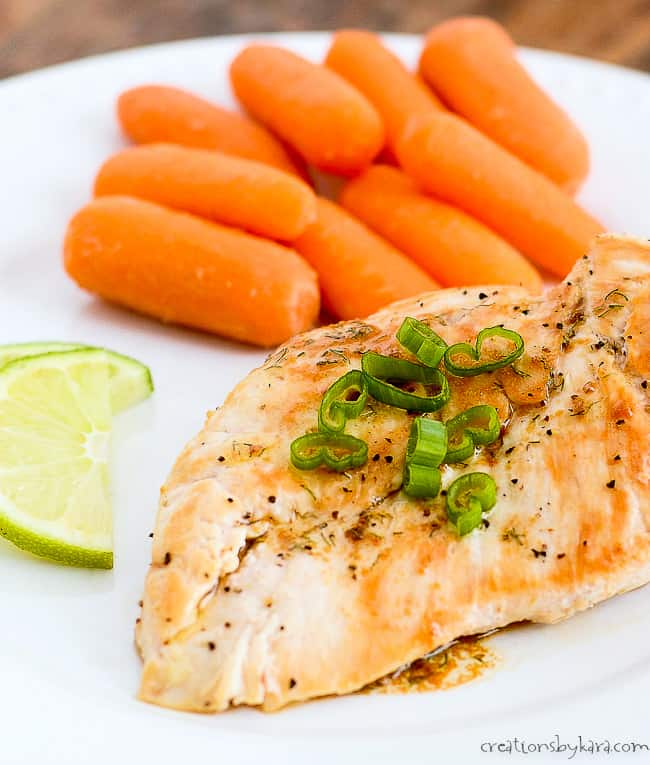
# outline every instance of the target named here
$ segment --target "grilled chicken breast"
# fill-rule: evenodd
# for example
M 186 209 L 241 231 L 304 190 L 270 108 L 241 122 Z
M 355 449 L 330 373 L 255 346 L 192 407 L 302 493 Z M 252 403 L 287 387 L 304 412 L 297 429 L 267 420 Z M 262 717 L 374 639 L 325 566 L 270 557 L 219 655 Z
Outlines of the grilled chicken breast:
M 517 288 L 447 289 L 395 304 L 361 322 L 346 322 L 297 336 L 239 384 L 218 411 L 209 413 L 204 429 L 182 452 L 162 492 L 137 641 L 144 661 L 140 698 L 166 707 L 211 712 L 246 703 L 272 710 L 294 701 L 353 691 L 459 636 L 480 633 L 520 621 L 554 622 L 650 580 L 650 244 L 608 235 L 601 237 L 564 282 L 538 297 Z M 400 492 L 406 441 L 413 414 L 369 400 L 365 412 L 346 429 L 369 443 L 368 465 L 340 475 L 323 469 L 301 472 L 290 465 L 289 448 L 292 439 L 315 428 L 320 399 L 330 384 L 351 368 L 358 368 L 364 350 L 408 357 L 394 337 L 405 315 L 423 320 L 450 343 L 473 339 L 481 328 L 502 324 L 521 333 L 526 343 L 526 355 L 512 368 L 470 378 L 450 378 L 452 397 L 439 416 L 445 419 L 476 403 L 493 404 L 505 425 L 499 442 L 484 448 L 466 465 L 443 466 L 443 488 L 462 472 L 486 471 L 496 480 L 499 500 L 482 527 L 461 538 L 446 519 L 444 497 L 414 501 Z

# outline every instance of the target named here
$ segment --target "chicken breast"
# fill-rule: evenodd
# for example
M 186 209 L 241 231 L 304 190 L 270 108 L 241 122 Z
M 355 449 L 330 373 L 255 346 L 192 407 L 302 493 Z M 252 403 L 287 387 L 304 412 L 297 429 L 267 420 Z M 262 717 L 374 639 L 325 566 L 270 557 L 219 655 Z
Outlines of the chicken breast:
M 234 389 L 221 409 L 209 413 L 203 431 L 184 449 L 163 489 L 137 640 L 144 662 L 140 698 L 177 709 L 212 712 L 243 704 L 273 710 L 291 702 L 353 691 L 459 636 L 481 633 L 519 621 L 554 622 L 650 580 L 650 244 L 608 235 L 602 236 L 564 282 L 540 297 L 517 288 L 447 289 L 395 304 L 361 322 L 346 322 L 300 335 L 285 345 Z M 462 472 L 486 471 L 497 481 L 498 501 L 481 528 L 461 538 L 447 520 L 444 497 L 414 501 L 400 491 L 408 432 L 414 415 L 373 401 L 346 430 L 369 443 L 369 463 L 341 475 L 322 469 L 301 472 L 290 465 L 289 448 L 292 439 L 316 427 L 319 403 L 328 386 L 349 369 L 359 367 L 362 353 L 368 350 L 408 357 L 394 337 L 405 315 L 422 319 L 450 343 L 473 339 L 481 328 L 502 324 L 522 334 L 527 351 L 516 367 L 470 378 L 450 378 L 452 399 L 437 416 L 445 419 L 476 403 L 493 403 L 505 425 L 500 439 L 466 464 L 443 467 L 443 488 Z

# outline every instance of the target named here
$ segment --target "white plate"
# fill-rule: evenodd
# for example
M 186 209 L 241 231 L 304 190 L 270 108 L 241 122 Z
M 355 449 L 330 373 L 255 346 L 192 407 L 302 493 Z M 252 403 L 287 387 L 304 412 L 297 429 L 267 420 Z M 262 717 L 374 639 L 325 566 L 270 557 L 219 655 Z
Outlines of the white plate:
M 153 399 L 119 419 L 114 440 L 115 570 L 109 573 L 72 570 L 41 562 L 0 543 L 0 762 L 69 765 L 144 761 L 159 764 L 208 758 L 214 761 L 358 761 L 361 757 L 390 762 L 481 761 L 481 743 L 519 737 L 541 744 L 558 732 L 568 744 L 582 737 L 643 741 L 650 684 L 648 630 L 649 590 L 641 590 L 614 600 L 558 626 L 525 628 L 493 638 L 492 645 L 503 657 L 501 668 L 479 681 L 450 691 L 416 696 L 353 697 L 309 703 L 270 716 L 249 709 L 216 716 L 194 716 L 150 707 L 134 700 L 140 666 L 132 645 L 132 630 L 150 552 L 148 534 L 154 523 L 158 489 L 182 445 L 200 427 L 205 410 L 220 403 L 231 386 L 262 359 L 264 354 L 200 334 L 165 327 L 108 306 L 79 291 L 62 273 L 60 249 L 66 220 L 88 199 L 93 175 L 103 158 L 123 144 L 112 112 L 116 95 L 128 86 L 155 81 L 184 86 L 223 103 L 231 103 L 226 74 L 229 61 L 245 40 L 240 37 L 184 42 L 89 59 L 0 83 L 0 216 L 0 342 L 56 338 L 106 345 L 150 363 L 158 389 Z M 570 111 L 589 138 L 594 169 L 580 199 L 613 230 L 650 235 L 650 80 L 644 75 L 594 62 L 549 53 L 523 51 L 523 59 L 540 82 Z M 323 55 L 328 40 L 325 34 L 277 35 L 274 40 L 316 60 Z M 417 39 L 391 35 L 388 43 L 411 64 L 417 55 Z

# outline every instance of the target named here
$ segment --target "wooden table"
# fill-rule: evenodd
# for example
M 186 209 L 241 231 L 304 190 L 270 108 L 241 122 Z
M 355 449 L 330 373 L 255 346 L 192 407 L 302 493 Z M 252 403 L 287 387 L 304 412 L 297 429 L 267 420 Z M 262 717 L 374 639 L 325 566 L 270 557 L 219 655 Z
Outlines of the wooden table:
M 44 66 L 101 52 L 169 40 L 230 33 L 363 27 L 379 30 L 421 33 L 434 23 L 449 16 L 461 14 L 486 14 L 504 23 L 518 43 L 588 56 L 650 71 L 650 0 L 198 0 L 0 0 L 0 78 Z

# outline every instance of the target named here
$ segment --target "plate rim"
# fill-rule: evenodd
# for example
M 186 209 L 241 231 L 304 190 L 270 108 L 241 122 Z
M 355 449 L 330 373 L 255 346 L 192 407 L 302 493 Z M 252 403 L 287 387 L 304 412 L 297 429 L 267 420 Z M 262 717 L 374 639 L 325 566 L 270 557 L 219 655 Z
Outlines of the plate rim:
M 90 65 L 108 63 L 115 59 L 135 54 L 157 53 L 164 48 L 178 48 L 238 41 L 245 42 L 253 39 L 266 40 L 298 38 L 302 39 L 309 38 L 320 39 L 329 37 L 340 30 L 308 30 L 304 31 L 280 31 L 209 35 L 133 46 L 100 53 L 95 53 L 0 78 L 0 98 L 5 88 L 18 86 L 36 78 L 64 74 L 75 69 Z M 601 67 L 605 69 L 617 71 L 622 74 L 639 77 L 650 85 L 650 73 L 628 66 L 583 55 L 530 46 L 517 45 L 517 50 L 525 55 L 530 55 L 563 59 L 582 65 Z M 414 33 L 387 32 L 379 30 L 371 31 L 387 41 L 394 39 L 410 40 L 422 38 L 426 32 Z

